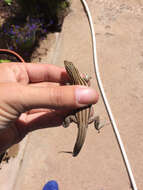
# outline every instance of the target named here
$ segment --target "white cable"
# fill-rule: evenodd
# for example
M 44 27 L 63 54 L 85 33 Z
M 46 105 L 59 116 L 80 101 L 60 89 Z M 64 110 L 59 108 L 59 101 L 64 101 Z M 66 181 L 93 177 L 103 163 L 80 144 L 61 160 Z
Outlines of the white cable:
M 90 11 L 87 4 L 85 0 L 81 0 L 83 4 L 87 14 L 90 26 L 91 32 L 92 37 L 93 51 L 94 67 L 97 80 L 98 84 L 105 106 L 107 112 L 112 125 L 113 130 L 121 152 L 126 169 L 129 177 L 130 183 L 131 181 L 131 185 L 133 189 L 133 190 L 137 190 L 137 188 L 133 174 L 131 168 L 129 161 L 127 157 L 127 155 L 122 141 L 120 135 L 115 121 L 109 104 L 105 94 L 103 86 L 101 80 L 99 70 L 97 59 L 96 45 L 96 41 L 94 27 Z

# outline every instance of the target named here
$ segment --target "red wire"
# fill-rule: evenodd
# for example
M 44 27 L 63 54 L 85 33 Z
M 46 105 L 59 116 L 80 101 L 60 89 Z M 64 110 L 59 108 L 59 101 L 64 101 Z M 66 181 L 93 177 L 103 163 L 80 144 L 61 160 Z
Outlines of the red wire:
M 17 57 L 21 62 L 25 62 L 23 58 L 17 53 L 14 51 L 7 49 L 0 49 L 0 52 L 4 52 L 9 53 Z

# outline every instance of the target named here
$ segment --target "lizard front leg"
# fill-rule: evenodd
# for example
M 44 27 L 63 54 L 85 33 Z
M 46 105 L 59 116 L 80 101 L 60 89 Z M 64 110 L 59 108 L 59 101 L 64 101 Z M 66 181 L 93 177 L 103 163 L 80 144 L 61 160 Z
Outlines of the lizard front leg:
M 65 117 L 63 124 L 62 124 L 64 128 L 65 128 L 69 127 L 70 123 L 74 122 L 75 123 L 77 124 L 77 121 L 75 116 L 73 115 L 67 115 L 69 116 Z

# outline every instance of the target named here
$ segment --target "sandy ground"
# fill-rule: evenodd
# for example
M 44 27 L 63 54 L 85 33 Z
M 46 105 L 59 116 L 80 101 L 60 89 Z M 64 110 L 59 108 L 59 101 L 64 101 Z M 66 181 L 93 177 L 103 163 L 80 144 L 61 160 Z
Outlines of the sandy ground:
M 139 190 L 142 189 L 143 183 L 142 177 L 143 171 L 143 119 L 142 115 L 143 105 L 143 24 L 143 1 L 139 0 L 121 0 L 117 1 L 109 0 L 87 0 L 89 6 L 93 17 L 95 29 L 95 33 L 97 40 L 97 52 L 101 76 L 105 90 L 107 95 L 113 112 L 123 141 L 126 149 Z M 43 185 L 49 180 L 54 179 L 59 182 L 60 190 L 71 190 L 75 189 L 82 190 L 130 190 L 131 188 L 123 162 L 111 125 L 106 125 L 99 135 L 92 126 L 89 127 L 85 144 L 78 157 L 74 158 L 69 154 L 58 153 L 61 151 L 72 151 L 76 138 L 77 128 L 73 124 L 67 129 L 60 127 L 41 130 L 31 133 L 28 137 L 25 150 L 22 158 L 20 164 L 16 179 L 13 186 L 9 187 L 10 179 L 0 177 L 7 188 L 0 188 L 2 190 L 8 189 L 9 190 L 41 190 Z M 72 11 L 65 20 L 62 32 L 56 44 L 56 48 L 51 51 L 49 62 L 63 67 L 63 61 L 68 60 L 74 62 L 81 71 L 87 73 L 92 76 L 92 86 L 98 90 L 93 68 L 92 49 L 90 33 L 88 22 L 80 1 L 72 0 Z M 100 115 L 101 121 L 109 123 L 108 118 L 101 97 L 95 108 L 96 114 Z

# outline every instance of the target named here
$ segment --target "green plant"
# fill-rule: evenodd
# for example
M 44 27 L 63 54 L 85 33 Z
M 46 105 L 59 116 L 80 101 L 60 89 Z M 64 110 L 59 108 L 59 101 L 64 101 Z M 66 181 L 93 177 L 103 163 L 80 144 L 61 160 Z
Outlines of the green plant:
M 68 13 L 70 9 L 70 0 L 3 0 L 9 5 L 11 5 L 12 17 L 5 22 L 0 29 L 1 36 L 4 38 L 4 44 L 5 48 L 7 48 L 16 51 L 21 54 L 28 57 L 38 45 L 39 41 L 43 39 L 49 32 L 60 31 L 61 31 L 61 29 L 64 18 Z
M 12 62 L 10 60 L 6 60 L 0 59 L 0 63 L 5 63 Z
M 16 0 L 16 1 L 20 6 L 23 12 L 27 14 L 36 14 L 38 9 L 39 9 L 41 6 L 44 12 L 43 13 L 47 15 L 49 15 L 49 14 L 53 16 L 54 15 L 58 12 L 59 12 L 59 9 L 65 9 L 69 6 L 70 2 L 69 0 Z
M 9 5 L 11 5 L 12 1 L 13 0 L 3 0 Z
M 11 49 L 17 49 L 26 50 L 31 48 L 35 45 L 36 37 L 36 33 L 40 30 L 42 30 L 42 25 L 40 19 L 34 19 L 30 18 L 32 19 L 27 19 L 27 21 L 24 25 L 16 24 L 5 24 L 5 26 L 3 26 L 3 31 L 5 32 L 5 36 L 8 40 L 9 38 L 9 44 L 8 44 Z

